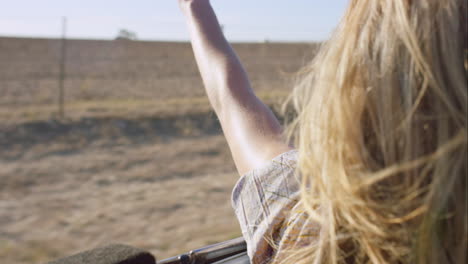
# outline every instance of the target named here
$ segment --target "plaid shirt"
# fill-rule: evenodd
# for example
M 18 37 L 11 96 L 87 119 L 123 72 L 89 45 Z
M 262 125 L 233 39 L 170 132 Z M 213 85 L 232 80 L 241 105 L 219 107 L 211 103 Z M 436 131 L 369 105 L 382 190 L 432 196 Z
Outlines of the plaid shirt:
M 240 224 L 243 235 L 247 243 L 248 254 L 253 264 L 264 264 L 274 260 L 283 260 L 288 257 L 288 250 L 299 248 L 314 242 L 320 231 L 318 225 L 310 220 L 300 205 L 300 180 L 295 171 L 298 152 L 293 150 L 282 154 L 260 168 L 251 171 L 242 177 L 235 186 L 232 196 L 232 204 Z

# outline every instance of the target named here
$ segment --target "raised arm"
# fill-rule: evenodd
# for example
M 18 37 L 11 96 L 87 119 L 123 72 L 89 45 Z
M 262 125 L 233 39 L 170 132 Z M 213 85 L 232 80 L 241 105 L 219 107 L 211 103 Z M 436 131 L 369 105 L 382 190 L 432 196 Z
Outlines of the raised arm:
M 256 97 L 251 87 L 248 77 L 237 56 L 225 38 L 209 0 L 179 0 L 182 11 L 186 17 L 192 41 L 192 45 L 198 66 L 205 86 L 208 97 L 219 119 L 238 171 L 241 175 L 260 166 L 267 161 L 284 152 L 290 150 L 289 146 L 281 139 L 282 129 L 278 121 L 269 108 Z

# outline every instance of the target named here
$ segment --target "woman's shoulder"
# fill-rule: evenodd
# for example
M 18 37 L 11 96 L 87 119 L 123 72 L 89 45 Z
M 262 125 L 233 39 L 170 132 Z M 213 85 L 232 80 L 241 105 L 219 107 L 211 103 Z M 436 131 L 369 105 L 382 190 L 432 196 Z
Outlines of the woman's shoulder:
M 234 189 L 232 195 L 232 204 L 239 221 L 244 237 L 247 242 L 249 256 L 254 257 L 260 256 L 264 259 L 272 256 L 273 252 L 269 244 L 265 239 L 267 237 L 273 237 L 273 231 L 281 227 L 288 216 L 291 210 L 299 202 L 300 181 L 296 172 L 298 154 L 297 150 L 291 150 L 276 157 L 262 166 L 249 172 L 240 178 Z
M 242 194 L 247 195 L 244 193 L 256 192 L 264 190 L 270 190 L 275 192 L 283 190 L 286 191 L 292 191 L 297 188 L 283 188 L 286 187 L 293 187 L 289 185 L 295 185 L 298 181 L 295 173 L 297 165 L 298 151 L 296 150 L 292 150 L 281 154 L 257 168 L 250 171 L 241 177 L 235 186 L 232 195 L 233 205 L 235 206 Z M 290 196 L 290 193 L 286 193 L 285 196 Z

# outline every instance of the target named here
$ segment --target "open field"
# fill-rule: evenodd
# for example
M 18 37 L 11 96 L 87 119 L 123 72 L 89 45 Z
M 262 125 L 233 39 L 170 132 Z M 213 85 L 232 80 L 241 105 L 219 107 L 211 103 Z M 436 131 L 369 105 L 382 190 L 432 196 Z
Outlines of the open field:
M 68 103 L 85 101 L 120 100 L 165 100 L 171 98 L 188 98 L 204 96 L 203 88 L 189 43 L 118 41 L 81 40 L 67 40 L 65 98 Z M 40 39 L 0 38 L 0 106 L 12 108 L 52 104 L 57 101 L 57 93 L 60 59 L 60 40 Z M 285 44 L 262 43 L 258 44 L 233 44 L 242 60 L 251 78 L 252 84 L 256 91 L 272 92 L 277 91 L 289 91 L 291 87 L 290 82 L 292 76 L 303 64 L 311 58 L 317 45 L 307 44 Z
M 67 40 L 66 119 L 57 120 L 57 96 L 60 40 L 0 38 L 0 260 L 10 264 L 43 263 L 53 259 L 101 245 L 118 242 L 148 249 L 159 258 L 165 258 L 194 248 L 240 236 L 240 231 L 230 204 L 230 194 L 238 176 L 216 118 L 209 108 L 189 44 L 124 41 Z M 258 44 L 238 44 L 234 46 L 243 60 L 256 91 L 269 105 L 276 106 L 290 92 L 293 74 L 312 57 L 316 45 L 262 43 Z

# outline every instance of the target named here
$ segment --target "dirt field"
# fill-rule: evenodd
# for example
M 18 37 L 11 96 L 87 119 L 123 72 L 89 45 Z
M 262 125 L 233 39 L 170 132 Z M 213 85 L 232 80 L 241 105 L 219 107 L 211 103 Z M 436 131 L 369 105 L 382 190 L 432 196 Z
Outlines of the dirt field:
M 0 230 L 0 258 L 4 264 L 40 263 L 98 246 L 117 242 L 148 249 L 160 259 L 213 243 L 240 236 L 240 231 L 230 205 L 231 190 L 238 178 L 230 154 L 216 118 L 209 108 L 189 45 L 185 43 L 67 40 L 66 119 L 57 120 L 56 106 L 60 41 L 56 40 L 0 38 Z M 316 45 L 263 43 L 259 44 L 236 44 L 235 48 L 244 62 L 257 92 L 271 105 L 277 104 L 290 91 L 292 76 L 313 54 Z

